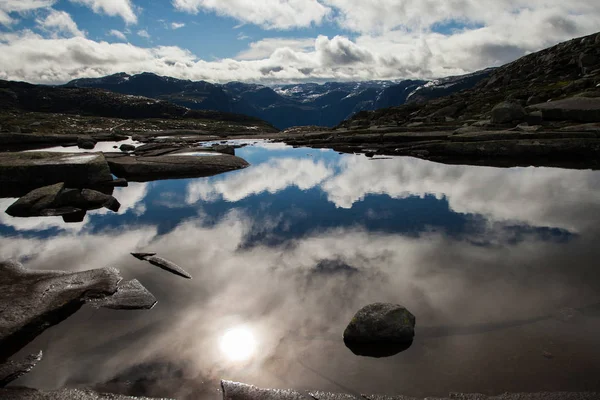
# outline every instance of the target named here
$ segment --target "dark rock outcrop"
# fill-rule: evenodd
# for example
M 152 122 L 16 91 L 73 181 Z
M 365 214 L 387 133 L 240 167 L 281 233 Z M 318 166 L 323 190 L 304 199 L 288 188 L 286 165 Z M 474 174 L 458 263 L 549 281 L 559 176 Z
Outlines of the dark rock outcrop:
M 118 308 L 118 299 L 125 300 L 123 308 L 130 309 L 132 304 L 131 298 L 125 294 L 129 288 L 135 289 L 135 297 L 140 293 L 138 285 L 119 286 L 122 278 L 115 268 L 107 268 L 78 272 L 50 271 L 34 271 L 25 269 L 20 263 L 12 261 L 0 262 L 0 326 L 0 362 L 9 358 L 45 330 L 59 323 L 77 311 L 87 302 L 96 302 L 117 294 L 117 298 L 109 304 L 111 308 Z M 151 301 L 143 301 L 144 308 Z
M 169 179 L 203 177 L 210 176 L 234 170 L 245 168 L 249 165 L 246 161 L 238 157 L 224 154 L 220 155 L 201 156 L 181 154 L 166 154 L 161 156 L 127 157 L 119 157 L 111 156 L 107 154 L 108 162 L 112 171 L 116 176 L 125 178 L 130 181 L 143 182 L 164 179 Z
M 368 344 L 387 345 L 402 345 L 411 344 L 414 336 L 415 318 L 405 307 L 399 305 L 383 303 L 376 303 L 364 307 L 357 312 L 345 330 L 343 337 L 347 346 Z
M 102 153 L 77 154 L 73 153 L 31 152 L 23 153 L 0 153 L 0 197 L 21 197 L 31 190 L 41 187 L 63 182 L 69 187 L 92 187 L 96 185 L 110 184 L 113 179 L 108 165 Z
M 155 253 L 131 253 L 134 257 L 140 260 L 149 262 L 149 263 L 162 269 L 172 273 L 188 279 L 192 279 L 192 276 L 180 267 L 177 265 L 163 258 L 156 256 Z
M 96 141 L 90 137 L 81 137 L 77 139 L 77 146 L 82 149 L 86 149 L 89 150 L 93 149 L 96 145 Z
M 40 353 L 27 356 L 24 360 L 20 361 L 15 361 L 11 360 L 7 361 L 3 364 L 0 363 L 0 388 L 4 387 L 13 381 L 26 374 L 32 370 L 42 358 L 43 354 L 40 350 Z
M 126 152 L 134 151 L 136 148 L 136 146 L 129 144 L 122 144 L 119 148 L 121 151 Z

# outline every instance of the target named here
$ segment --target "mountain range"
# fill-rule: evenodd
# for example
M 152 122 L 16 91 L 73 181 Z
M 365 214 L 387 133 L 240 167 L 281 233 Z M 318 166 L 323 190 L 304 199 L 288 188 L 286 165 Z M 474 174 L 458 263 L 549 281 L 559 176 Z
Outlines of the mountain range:
M 213 84 L 208 82 L 184 80 L 147 73 L 132 75 L 121 73 L 99 78 L 86 78 L 74 80 L 64 85 L 68 87 L 102 89 L 121 94 L 143 96 L 165 101 L 195 110 L 212 110 L 246 115 L 259 118 L 268 122 L 279 129 L 286 129 L 293 126 L 315 126 L 333 127 L 361 111 L 367 111 L 402 105 L 408 102 L 419 102 L 471 88 L 491 74 L 492 68 L 471 74 L 432 81 L 419 80 L 387 81 L 308 83 L 268 86 L 238 82 L 232 82 L 225 84 Z

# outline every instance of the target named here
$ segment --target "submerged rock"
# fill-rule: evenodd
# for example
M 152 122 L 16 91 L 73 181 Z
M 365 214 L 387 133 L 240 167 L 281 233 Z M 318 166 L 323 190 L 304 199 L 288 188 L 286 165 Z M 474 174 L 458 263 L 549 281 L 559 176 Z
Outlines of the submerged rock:
M 117 299 L 125 300 L 126 306 L 131 304 L 124 293 L 119 293 L 119 283 L 123 279 L 115 268 L 107 268 L 78 272 L 50 271 L 33 271 L 25 269 L 22 264 L 12 261 L 6 261 L 0 263 L 0 311 L 0 360 L 9 358 L 46 329 L 61 322 L 76 312 L 87 302 L 97 302 L 118 293 Z M 138 294 L 137 285 L 132 285 Z
M 345 330 L 343 335 L 345 344 L 357 354 L 376 357 L 383 357 L 393 355 L 408 348 L 412 343 L 414 337 L 415 317 L 403 306 L 385 303 L 375 303 L 362 308 L 355 315 Z
M 42 358 L 43 354 L 41 350 L 39 353 L 27 356 L 24 361 L 8 361 L 3 364 L 0 364 L 0 388 L 4 387 L 13 381 L 26 374 L 32 370 Z
M 163 258 L 159 257 L 155 255 L 157 253 L 131 253 L 132 255 L 140 260 L 146 261 L 153 265 L 172 273 L 177 275 L 188 279 L 192 279 L 192 276 L 180 267 L 177 265 Z

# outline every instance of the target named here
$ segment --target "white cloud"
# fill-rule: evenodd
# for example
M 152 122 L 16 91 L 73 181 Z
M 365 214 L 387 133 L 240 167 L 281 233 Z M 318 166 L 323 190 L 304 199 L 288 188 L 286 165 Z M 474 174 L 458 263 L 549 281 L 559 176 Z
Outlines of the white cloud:
M 23 13 L 38 9 L 51 7 L 57 0 L 0 0 L 0 24 L 9 27 L 16 21 L 8 14 L 13 13 Z
M 184 23 L 175 22 L 171 23 L 171 28 L 174 30 L 182 28 L 186 26 L 186 24 Z
M 314 48 L 315 43 L 315 39 L 311 38 L 301 38 L 297 39 L 291 38 L 267 38 L 259 41 L 250 43 L 249 48 L 239 53 L 235 58 L 239 60 L 255 60 L 269 58 L 277 49 L 289 49 L 302 52 L 309 51 Z M 241 33 L 237 36 L 240 41 L 248 38 L 248 37 Z
M 108 32 L 108 35 L 113 36 L 124 41 L 128 40 L 127 39 L 126 35 L 122 32 L 118 30 L 113 29 Z
M 38 26 L 47 31 L 51 32 L 55 35 L 78 36 L 85 37 L 85 32 L 80 30 L 75 22 L 67 12 L 51 9 L 49 14 L 43 19 L 39 18 L 35 20 Z
M 150 39 L 151 36 L 150 35 L 147 31 L 148 30 L 139 30 L 137 33 L 138 36 L 148 39 Z
M 209 11 L 232 17 L 240 21 L 259 25 L 267 29 L 287 29 L 299 27 L 307 27 L 313 24 L 320 24 L 332 10 L 317 0 L 234 0 L 227 1 L 214 0 L 172 0 L 176 9 L 195 14 L 201 11 Z
M 137 23 L 137 17 L 134 11 L 134 8 L 131 0 L 69 0 L 72 2 L 84 5 L 92 9 L 95 13 L 121 17 L 126 23 Z

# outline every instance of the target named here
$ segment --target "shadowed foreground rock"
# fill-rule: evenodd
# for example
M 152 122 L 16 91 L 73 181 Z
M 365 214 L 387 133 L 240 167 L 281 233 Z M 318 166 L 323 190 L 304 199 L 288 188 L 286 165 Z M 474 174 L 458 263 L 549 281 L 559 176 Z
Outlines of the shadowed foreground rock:
M 8 361 L 3 364 L 0 364 L 0 387 L 3 387 L 15 380 L 31 371 L 37 364 L 42 358 L 43 354 L 41 351 L 37 354 L 34 354 L 27 357 L 21 361 Z
M 141 291 L 139 282 L 135 281 L 120 285 L 122 278 L 115 268 L 106 268 L 80 272 L 46 271 L 31 271 L 26 269 L 18 262 L 9 261 L 0 263 L 0 362 L 9 358 L 45 330 L 61 322 L 80 309 L 85 303 L 90 302 L 103 306 L 102 300 L 110 308 L 114 309 L 151 308 L 156 302 L 153 296 L 146 291 Z M 115 299 L 109 298 L 116 294 Z
M 133 397 L 114 394 L 102 394 L 90 390 L 68 389 L 44 392 L 33 389 L 23 388 L 17 388 L 13 389 L 0 389 L 0 398 L 3 400 L 135 400 L 151 400 L 151 398 L 145 397 Z M 161 398 L 163 399 L 154 399 L 157 400 L 173 400 L 171 399 Z
M 303 392 L 292 390 L 270 389 L 262 389 L 254 386 L 228 381 L 222 381 L 223 397 L 224 400 L 303 400 L 307 399 L 314 400 L 349 400 L 353 399 L 366 400 L 423 400 L 418 398 L 399 395 L 397 396 L 375 395 L 364 395 L 340 394 L 321 392 Z M 556 392 L 552 393 L 527 393 L 511 394 L 509 393 L 496 396 L 487 396 L 480 394 L 472 394 L 452 393 L 449 397 L 439 398 L 436 397 L 437 400 L 448 400 L 452 399 L 465 400 L 596 400 L 600 397 L 600 393 L 579 393 Z
M 204 156 L 199 156 L 192 153 L 186 154 L 179 153 L 177 154 L 169 154 L 158 156 L 130 156 L 122 154 L 107 154 L 108 161 L 112 172 L 117 176 L 125 178 L 130 181 L 144 182 L 162 179 L 170 179 L 204 177 L 210 176 L 247 167 L 249 164 L 241 158 L 235 156 L 223 154 Z
M 192 279 L 192 276 L 180 267 L 177 265 L 163 258 L 156 256 L 156 253 L 131 253 L 134 257 L 140 260 L 149 262 L 151 264 L 174 274 L 188 279 Z

